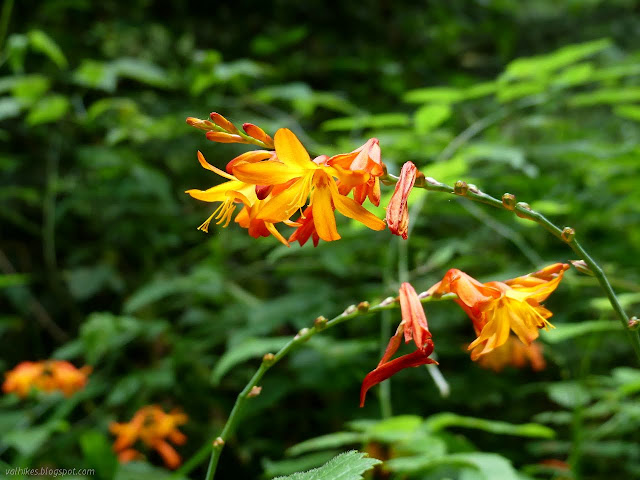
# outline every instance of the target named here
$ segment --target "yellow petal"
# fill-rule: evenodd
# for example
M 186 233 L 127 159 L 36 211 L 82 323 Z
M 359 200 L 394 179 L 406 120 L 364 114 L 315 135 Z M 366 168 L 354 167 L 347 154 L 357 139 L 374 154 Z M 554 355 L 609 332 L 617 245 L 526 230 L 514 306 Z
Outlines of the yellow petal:
M 337 240 L 341 238 L 337 231 L 335 218 L 331 202 L 331 193 L 327 186 L 316 186 L 313 193 L 312 203 L 313 207 L 313 219 L 316 230 L 320 238 L 326 241 L 330 241 Z
M 285 164 L 294 167 L 309 169 L 317 167 L 311 160 L 309 155 L 304 147 L 293 133 L 288 129 L 282 128 L 277 131 L 274 138 L 275 142 L 275 149 L 279 160 Z
M 272 223 L 281 222 L 288 219 L 300 208 L 305 204 L 308 196 L 310 187 L 309 185 L 310 179 L 308 175 L 299 179 L 286 190 L 274 197 L 268 199 L 259 213 L 256 218 Z
M 232 181 L 225 182 L 221 184 L 204 191 L 196 189 L 187 190 L 186 193 L 195 198 L 202 201 L 209 202 L 223 201 L 227 199 L 227 192 L 232 191 L 239 191 L 247 188 L 247 184 L 237 180 L 230 180 Z
M 293 168 L 283 163 L 268 161 L 267 162 L 239 164 L 233 167 L 233 172 L 236 177 L 244 182 L 256 185 L 275 185 L 285 183 L 294 178 L 303 176 L 305 171 L 298 168 Z
M 288 241 L 281 235 L 272 223 L 266 222 L 265 221 L 265 225 L 268 231 L 282 243 L 288 247 L 290 247 L 290 245 Z
M 198 150 L 197 155 L 198 159 L 202 167 L 206 169 L 214 172 L 221 176 L 230 180 L 236 180 L 235 177 L 227 173 L 208 163 L 202 153 Z
M 346 217 L 354 219 L 362 223 L 373 230 L 384 230 L 386 226 L 385 222 L 371 213 L 351 198 L 339 194 L 338 190 L 333 179 L 329 184 L 331 195 L 335 208 Z M 315 213 L 315 206 L 314 208 L 314 215 Z

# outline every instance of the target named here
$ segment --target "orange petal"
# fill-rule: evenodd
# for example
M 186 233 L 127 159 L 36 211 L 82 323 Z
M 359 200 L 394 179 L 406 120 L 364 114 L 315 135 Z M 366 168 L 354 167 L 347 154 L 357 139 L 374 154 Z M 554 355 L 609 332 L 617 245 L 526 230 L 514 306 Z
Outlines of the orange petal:
M 399 236 L 406 240 L 408 235 L 409 215 L 407 204 L 408 197 L 414 185 L 417 174 L 417 169 L 412 162 L 407 162 L 403 165 L 398 182 L 396 184 L 394 192 L 387 207 L 386 216 L 387 223 L 392 233 Z
M 275 149 L 279 160 L 288 166 L 305 169 L 317 168 L 317 165 L 312 162 L 309 155 L 306 150 L 295 135 L 289 129 L 281 128 L 275 133 Z
M 152 445 L 155 450 L 160 454 L 164 461 L 167 467 L 171 469 L 176 469 L 180 465 L 181 461 L 180 457 L 174 448 L 165 441 L 161 440 L 155 440 Z
M 231 174 L 233 171 L 233 167 L 241 163 L 255 163 L 272 157 L 275 155 L 273 152 L 265 150 L 255 150 L 253 151 L 246 152 L 236 157 L 229 162 L 226 166 L 226 171 Z
M 264 205 L 258 214 L 256 218 L 272 223 L 277 223 L 288 219 L 300 208 L 306 203 L 310 188 L 310 178 L 307 174 L 307 176 L 300 178 L 286 190 L 276 196 L 266 200 Z
M 233 174 L 240 180 L 244 182 L 256 185 L 274 185 L 286 183 L 292 179 L 301 177 L 305 174 L 305 170 L 292 167 L 283 163 L 275 162 L 261 162 L 259 163 L 245 163 L 239 164 L 233 167 Z
M 208 170 L 212 171 L 225 178 L 232 180 L 236 180 L 236 178 L 229 174 L 208 163 L 202 153 L 199 150 L 197 153 L 197 157 L 202 167 Z
M 331 180 L 329 184 L 332 200 L 335 207 L 340 213 L 349 218 L 355 219 L 371 229 L 379 231 L 386 229 L 386 224 L 380 219 L 367 210 L 351 198 L 339 194 L 335 181 Z
M 331 192 L 327 185 L 316 186 L 313 192 L 312 203 L 314 213 L 313 218 L 315 229 L 320 238 L 326 241 L 330 241 L 339 240 L 341 237 L 337 231 L 335 217 L 331 199 Z
M 402 321 L 405 325 L 405 342 L 409 342 L 413 338 L 418 349 L 422 349 L 431 337 L 424 309 L 416 292 L 411 284 L 404 282 L 401 286 L 399 292 L 400 303 L 401 307 Z

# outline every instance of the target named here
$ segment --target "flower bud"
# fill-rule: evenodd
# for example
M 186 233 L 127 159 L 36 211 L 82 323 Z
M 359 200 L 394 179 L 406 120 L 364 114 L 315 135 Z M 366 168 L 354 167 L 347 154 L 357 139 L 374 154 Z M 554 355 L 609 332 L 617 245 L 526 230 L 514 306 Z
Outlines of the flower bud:
M 584 260 L 571 260 L 570 263 L 580 272 L 587 275 L 594 276 L 594 273 L 586 263 Z
M 467 194 L 469 187 L 467 183 L 465 181 L 459 180 L 454 185 L 454 193 L 457 195 L 463 196 Z
M 301 339 L 299 338 L 303 337 L 308 334 L 310 330 L 309 329 L 309 328 L 304 327 L 306 328 L 303 328 L 295 335 L 294 340 Z
M 569 227 L 564 227 L 562 231 L 561 236 L 562 240 L 568 243 L 572 241 L 574 239 L 575 235 L 575 231 L 573 228 Z
M 263 357 L 263 363 L 264 363 L 268 366 L 272 365 L 275 361 L 275 355 L 272 353 L 266 353 Z
M 343 313 L 343 315 L 350 315 L 356 312 L 357 311 L 357 307 L 355 305 L 351 305 L 345 309 Z
M 640 326 L 640 321 L 635 315 L 628 320 L 628 328 L 631 330 L 635 330 L 639 328 Z
M 233 124 L 224 117 L 216 112 L 212 112 L 210 115 L 211 120 L 218 126 L 227 132 L 237 134 L 238 130 Z
M 369 302 L 365 301 L 358 303 L 357 308 L 358 312 L 365 313 L 369 310 L 370 306 Z
M 316 331 L 320 331 L 325 329 L 328 321 L 326 317 L 322 316 L 320 316 L 315 319 L 314 324 L 315 329 L 316 327 Z
M 246 143 L 244 139 L 240 136 L 235 134 L 226 133 L 222 132 L 209 131 L 206 133 L 206 137 L 208 140 L 220 143 Z
M 220 448 L 224 446 L 225 442 L 225 440 L 221 437 L 217 437 L 213 442 L 213 447 L 216 448 Z
M 516 207 L 530 211 L 531 211 L 531 208 L 529 204 L 524 202 L 517 202 Z M 518 217 L 528 219 L 529 217 L 525 213 L 519 212 L 516 208 L 515 212 Z
M 262 388 L 261 386 L 253 386 L 249 393 L 247 394 L 247 398 L 253 398 L 259 396 L 261 392 Z
M 250 123 L 244 123 L 243 128 L 247 134 L 251 137 L 256 139 L 262 142 L 269 147 L 273 147 L 274 143 L 273 139 L 267 134 L 259 127 Z
M 408 237 L 409 215 L 407 201 L 410 193 L 414 185 L 417 175 L 417 168 L 410 160 L 403 165 L 400 176 L 386 210 L 386 221 L 389 228 L 392 233 L 399 236 L 406 240 Z
M 512 194 L 508 193 L 504 193 L 502 197 L 502 203 L 505 209 L 512 211 L 515 209 L 516 203 L 516 196 Z

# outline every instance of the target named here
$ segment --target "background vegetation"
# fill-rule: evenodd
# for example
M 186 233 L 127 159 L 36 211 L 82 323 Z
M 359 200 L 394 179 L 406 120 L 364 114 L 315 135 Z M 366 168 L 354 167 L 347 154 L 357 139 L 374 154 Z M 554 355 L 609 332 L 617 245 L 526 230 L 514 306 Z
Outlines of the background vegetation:
M 610 274 L 625 306 L 635 313 L 640 303 L 640 20 L 638 3 L 631 0 L 388 2 L 264 2 L 236 1 L 231 3 L 57 0 L 4 0 L 0 28 L 0 305 L 1 371 L 7 371 L 23 360 L 58 358 L 95 368 L 86 390 L 68 399 L 54 395 L 21 401 L 11 395 L 0 399 L 0 458 L 3 466 L 95 467 L 97 479 L 162 478 L 161 461 L 151 453 L 146 461 L 117 467 L 108 423 L 128 420 L 139 407 L 152 403 L 183 408 L 191 420 L 182 428 L 189 440 L 179 451 L 186 460 L 220 430 L 234 402 L 265 352 L 272 351 L 319 315 L 334 316 L 350 304 L 393 296 L 401 279 L 409 279 L 420 292 L 455 266 L 482 280 L 504 279 L 573 257 L 571 251 L 535 224 L 442 194 L 416 192 L 409 242 L 342 221 L 342 241 L 287 249 L 272 238 L 255 240 L 235 226 L 203 233 L 195 229 L 210 213 L 210 207 L 181 193 L 188 188 L 207 188 L 218 180 L 197 164 L 196 149 L 221 168 L 245 147 L 212 144 L 183 120 L 217 111 L 239 124 L 251 121 L 273 134 L 278 127 L 291 127 L 313 153 L 350 152 L 370 137 L 379 137 L 385 163 L 393 174 L 409 159 L 427 175 L 451 183 L 461 178 L 496 196 L 509 191 L 560 224 L 573 226 L 585 245 Z M 407 370 L 390 380 L 394 417 L 383 420 L 375 390 L 363 410 L 358 408 L 359 382 L 375 365 L 399 314 L 359 318 L 317 337 L 270 372 L 221 459 L 218 478 L 271 478 L 320 465 L 340 452 L 355 447 L 387 462 L 387 472 L 377 467 L 372 478 L 411 479 L 576 479 L 640 477 L 640 371 L 623 333 L 595 281 L 572 270 L 548 303 L 558 329 L 545 337 L 546 371 L 507 370 L 498 375 L 471 362 L 463 346 L 474 337 L 469 320 L 452 304 L 429 304 L 427 312 L 449 396 L 443 397 L 424 368 Z M 351 432 L 300 446 L 299 442 L 335 432 Z M 516 424 L 537 423 L 527 427 L 477 421 L 463 416 Z M 205 467 L 199 466 L 189 476 L 203 479 Z

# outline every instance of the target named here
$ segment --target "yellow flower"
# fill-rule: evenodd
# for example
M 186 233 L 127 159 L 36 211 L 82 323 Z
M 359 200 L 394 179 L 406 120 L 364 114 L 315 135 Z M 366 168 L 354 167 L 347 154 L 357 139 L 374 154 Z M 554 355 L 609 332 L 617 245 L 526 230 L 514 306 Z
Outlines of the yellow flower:
M 507 341 L 501 346 L 488 353 L 483 355 L 478 358 L 478 363 L 482 368 L 495 370 L 493 371 L 500 372 L 507 366 L 511 366 L 515 368 L 524 368 L 528 362 L 534 372 L 546 369 L 546 363 L 542 351 L 542 345 L 538 342 L 533 341 L 530 345 L 526 345 L 513 335 L 510 335 Z
M 569 265 L 557 263 L 531 274 L 502 282 L 493 281 L 483 284 L 457 269 L 449 269 L 443 280 L 430 289 L 431 293 L 441 294 L 452 292 L 457 294 L 457 302 L 471 318 L 478 337 L 467 347 L 472 350 L 471 359 L 475 360 L 506 343 L 512 330 L 524 344 L 528 345 L 539 336 L 539 328 L 555 328 L 548 320 L 553 314 L 541 304 L 557 287 Z

